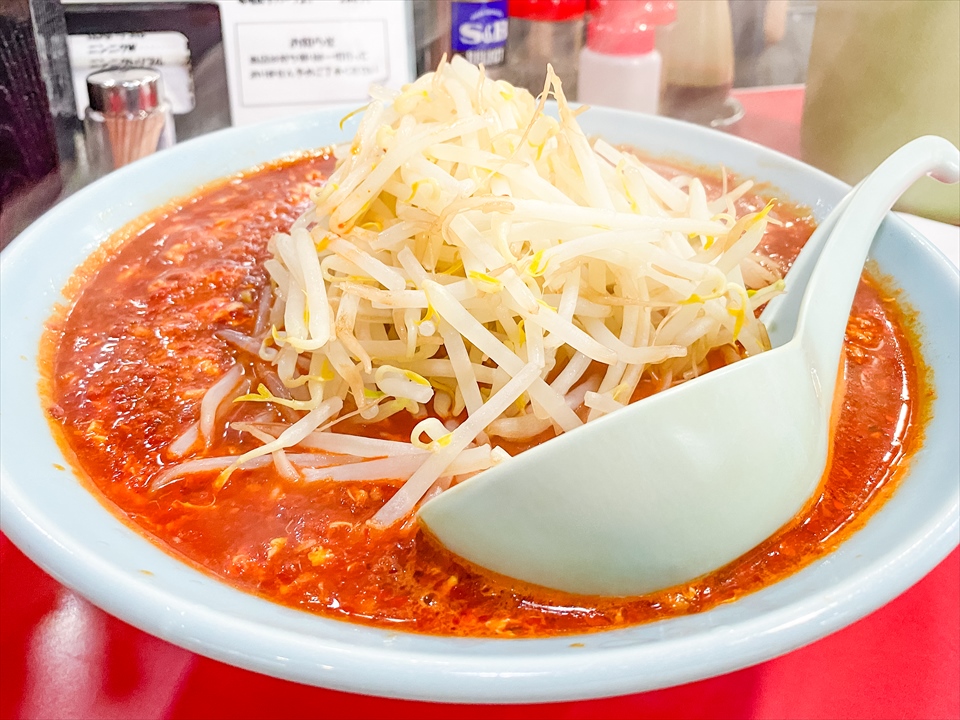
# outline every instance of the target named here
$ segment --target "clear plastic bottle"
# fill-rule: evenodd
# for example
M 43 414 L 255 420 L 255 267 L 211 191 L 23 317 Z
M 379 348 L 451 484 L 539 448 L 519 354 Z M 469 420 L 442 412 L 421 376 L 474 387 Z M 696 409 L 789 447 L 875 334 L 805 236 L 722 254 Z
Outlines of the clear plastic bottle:
M 565 95 L 572 100 L 577 98 L 578 86 L 578 60 L 583 41 L 586 0 L 508 0 L 509 30 L 505 66 L 502 77 L 518 87 L 524 87 L 536 96 L 542 91 L 545 77 L 546 65 L 550 62 L 562 82 Z
M 725 127 L 739 120 L 743 115 L 743 107 L 729 94 L 734 78 L 734 49 L 729 0 L 679 0 L 676 13 L 676 21 L 663 35 L 664 74 L 661 113 L 671 117 L 713 127 Z
M 587 29 L 587 44 L 580 54 L 578 100 L 584 103 L 617 107 L 652 114 L 658 113 L 662 59 L 655 46 L 655 26 L 671 23 L 676 14 L 673 0 L 599 0 L 590 18 Z

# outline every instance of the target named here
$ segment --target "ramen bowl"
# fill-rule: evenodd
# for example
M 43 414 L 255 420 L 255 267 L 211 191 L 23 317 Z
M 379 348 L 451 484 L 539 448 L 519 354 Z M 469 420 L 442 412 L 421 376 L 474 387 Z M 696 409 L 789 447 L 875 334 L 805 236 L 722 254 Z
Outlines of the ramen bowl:
M 70 471 L 70 461 L 50 430 L 39 392 L 38 349 L 43 329 L 74 270 L 110 235 L 143 213 L 214 180 L 291 153 L 348 139 L 356 125 L 338 126 L 350 107 L 252 127 L 223 131 L 184 144 L 117 171 L 64 201 L 17 238 L 0 259 L 0 350 L 3 370 L 0 402 L 0 527 L 29 557 L 56 578 L 108 612 L 156 636 L 215 659 L 285 679 L 341 690 L 392 697 L 457 702 L 543 702 L 607 696 L 665 687 L 728 672 L 775 657 L 824 636 L 860 618 L 897 596 L 930 571 L 958 544 L 960 493 L 958 454 L 960 303 L 957 271 L 931 244 L 894 216 L 884 221 L 871 253 L 881 272 L 891 277 L 915 315 L 934 396 L 921 448 L 913 455 L 894 495 L 837 550 L 777 583 L 706 612 L 617 630 L 528 640 L 437 637 L 380 629 L 315 616 L 242 592 L 170 555 L 118 517 Z M 734 137 L 665 119 L 596 108 L 580 117 L 584 131 L 649 152 L 707 166 L 723 166 L 770 184 L 780 196 L 810 208 L 822 220 L 850 188 L 843 183 L 785 156 Z

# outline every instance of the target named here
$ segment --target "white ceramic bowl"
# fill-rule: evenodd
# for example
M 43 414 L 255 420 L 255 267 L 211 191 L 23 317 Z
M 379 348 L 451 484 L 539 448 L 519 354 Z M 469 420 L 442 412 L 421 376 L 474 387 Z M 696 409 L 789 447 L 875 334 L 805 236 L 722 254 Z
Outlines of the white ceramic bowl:
M 280 122 L 220 132 L 184 144 L 120 170 L 69 198 L 30 227 L 2 253 L 0 297 L 0 527 L 24 552 L 48 572 L 107 611 L 144 630 L 196 652 L 246 668 L 305 683 L 367 694 L 458 702 L 512 702 L 566 700 L 643 691 L 720 674 L 772 658 L 839 629 L 886 603 L 921 578 L 958 544 L 958 414 L 960 307 L 957 272 L 929 242 L 893 216 L 882 227 L 872 255 L 896 280 L 922 320 L 924 357 L 933 370 L 937 396 L 924 447 L 917 453 L 899 490 L 863 528 L 831 555 L 771 587 L 705 613 L 616 631 L 539 640 L 489 640 L 428 637 L 370 628 L 317 617 L 244 594 L 174 559 L 119 520 L 58 464 L 68 465 L 50 434 L 38 395 L 37 349 L 42 327 L 73 269 L 116 229 L 153 207 L 209 181 L 285 154 L 338 141 L 353 132 L 337 128 L 341 109 Z M 785 198 L 810 206 L 821 219 L 848 189 L 844 184 L 783 155 L 724 134 L 668 120 L 597 108 L 581 116 L 585 131 L 650 151 L 715 166 L 722 164 L 743 175 L 770 182 Z

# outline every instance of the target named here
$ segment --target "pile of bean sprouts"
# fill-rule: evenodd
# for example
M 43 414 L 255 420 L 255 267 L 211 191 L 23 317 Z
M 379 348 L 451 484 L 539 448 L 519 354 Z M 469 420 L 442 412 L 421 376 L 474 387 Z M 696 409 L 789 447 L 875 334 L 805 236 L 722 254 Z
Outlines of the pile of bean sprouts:
M 496 441 L 524 441 L 550 430 L 560 434 L 626 405 L 646 375 L 664 388 L 706 372 L 708 353 L 720 352 L 727 363 L 768 349 L 768 340 L 753 311 L 784 288 L 779 275 L 755 250 L 764 233 L 770 207 L 738 217 L 735 202 L 752 187 L 744 182 L 709 200 L 700 179 L 686 175 L 666 179 L 631 154 L 584 134 L 551 68 L 539 100 L 457 57 L 399 91 L 374 88 L 352 143 L 336 148 L 337 169 L 312 195 L 313 206 L 290 229 L 271 238 L 265 267 L 270 279 L 252 336 L 224 330 L 220 337 L 255 354 L 275 371 L 274 382 L 252 389 L 239 364 L 206 394 L 199 422 L 178 441 L 179 452 L 212 435 L 229 400 L 268 403 L 284 411 L 285 423 L 233 423 L 263 444 L 235 457 L 188 460 L 154 484 L 159 486 L 195 469 L 220 470 L 219 486 L 236 470 L 274 462 L 281 474 L 303 481 L 397 481 L 403 484 L 370 522 L 385 527 L 408 517 L 425 496 L 508 458 Z M 408 443 L 329 431 L 332 424 L 350 416 L 370 426 L 400 411 L 419 418 Z M 545 101 L 555 98 L 558 119 L 545 112 Z

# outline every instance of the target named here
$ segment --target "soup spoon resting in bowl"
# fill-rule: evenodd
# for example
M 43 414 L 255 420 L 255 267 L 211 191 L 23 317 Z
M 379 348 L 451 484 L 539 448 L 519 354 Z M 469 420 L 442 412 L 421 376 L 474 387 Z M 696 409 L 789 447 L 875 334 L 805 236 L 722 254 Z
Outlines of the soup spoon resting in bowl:
M 814 233 L 786 279 L 787 294 L 771 301 L 761 317 L 768 329 L 772 349 L 647 398 L 548 442 L 447 490 L 421 507 L 418 520 L 449 550 L 472 563 L 510 577 L 563 591 L 606 596 L 638 595 L 691 580 L 736 559 L 790 521 L 810 499 L 828 465 L 833 409 L 845 327 L 866 256 L 882 220 L 902 193 L 924 174 L 948 183 L 960 180 L 960 153 L 951 143 L 939 137 L 922 137 L 900 148 L 846 196 Z

